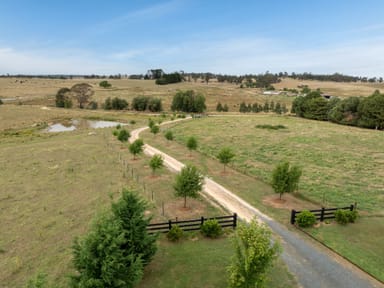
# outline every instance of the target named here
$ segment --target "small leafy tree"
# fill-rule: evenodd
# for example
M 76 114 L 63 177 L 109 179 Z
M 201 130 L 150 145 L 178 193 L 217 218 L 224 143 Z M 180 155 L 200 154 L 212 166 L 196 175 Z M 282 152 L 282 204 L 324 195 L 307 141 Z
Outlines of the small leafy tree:
M 235 254 L 232 259 L 232 262 L 228 268 L 229 276 L 229 288 L 248 288 L 253 287 L 260 288 L 264 287 L 266 276 L 266 274 L 279 254 L 280 248 L 277 242 L 271 243 L 271 231 L 264 225 L 259 224 L 253 219 L 249 225 L 243 224 L 239 225 L 233 239 L 233 245 L 235 250 Z
M 290 193 L 298 189 L 298 184 L 302 173 L 301 169 L 297 166 L 293 166 L 291 167 L 289 162 L 283 162 L 278 164 L 274 170 L 272 174 L 272 187 L 274 188 L 275 192 L 280 194 L 280 200 L 283 193 Z
M 100 87 L 107 88 L 109 88 L 113 85 L 108 82 L 109 81 L 103 80 L 105 81 L 101 81 L 99 84 Z
M 197 198 L 198 194 L 202 189 L 203 183 L 203 177 L 200 173 L 195 166 L 187 165 L 181 171 L 177 176 L 176 174 L 175 182 L 173 186 L 175 191 L 176 196 L 184 197 L 184 208 L 186 208 L 186 201 L 187 197 Z
M 173 132 L 171 130 L 167 130 L 165 133 L 165 138 L 170 141 L 172 141 L 174 138 Z
M 224 173 L 225 171 L 226 165 L 230 163 L 235 156 L 235 155 L 230 148 L 226 147 L 225 147 L 223 148 L 222 148 L 217 156 L 220 161 L 224 166 Z
M 154 136 L 160 132 L 160 129 L 158 125 L 154 125 L 150 128 L 150 132 L 154 134 Z
M 130 136 L 130 135 L 129 131 L 128 131 L 124 129 L 120 129 L 117 136 L 117 139 L 122 142 L 127 142 Z
M 148 121 L 148 127 L 151 128 L 155 125 L 155 121 L 153 119 L 149 118 Z
M 161 155 L 155 154 L 151 159 L 149 164 L 152 170 L 154 176 L 156 170 L 157 170 L 163 167 L 164 163 L 163 159 Z
M 134 157 L 133 159 L 136 159 L 136 155 L 137 155 L 143 152 L 143 148 L 144 144 L 143 140 L 139 138 L 129 145 L 129 149 L 130 153 L 132 153 Z
M 188 148 L 190 152 L 190 154 L 192 150 L 196 150 L 197 148 L 197 139 L 194 137 L 192 136 L 188 138 L 187 141 L 187 148 Z

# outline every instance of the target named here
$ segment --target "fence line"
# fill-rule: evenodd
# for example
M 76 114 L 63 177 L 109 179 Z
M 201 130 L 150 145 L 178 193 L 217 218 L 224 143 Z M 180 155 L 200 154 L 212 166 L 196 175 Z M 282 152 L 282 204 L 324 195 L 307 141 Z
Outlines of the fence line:
M 167 233 L 171 229 L 173 225 L 177 225 L 184 231 L 189 231 L 200 230 L 205 221 L 214 219 L 218 221 L 219 225 L 223 228 L 227 227 L 231 227 L 235 229 L 237 225 L 237 215 L 235 212 L 233 215 L 227 216 L 212 217 L 208 218 L 202 217 L 198 219 L 186 220 L 179 221 L 177 220 L 169 220 L 166 222 L 149 224 L 147 227 L 147 231 L 150 233 L 157 233 L 155 232 L 163 233 Z
M 339 208 L 324 208 L 313 210 L 308 210 L 311 212 L 316 216 L 316 220 L 323 221 L 327 219 L 334 219 L 335 217 L 334 213 L 338 210 L 348 210 L 352 211 L 355 209 L 355 205 L 351 204 L 350 206 Z M 303 211 L 297 211 L 293 209 L 292 211 L 291 209 L 291 221 L 290 219 L 291 224 L 295 224 L 297 215 Z

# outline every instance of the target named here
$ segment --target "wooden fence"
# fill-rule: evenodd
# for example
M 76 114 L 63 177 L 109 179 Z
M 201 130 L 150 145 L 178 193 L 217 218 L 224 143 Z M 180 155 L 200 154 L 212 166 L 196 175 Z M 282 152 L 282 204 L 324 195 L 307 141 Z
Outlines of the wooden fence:
M 221 227 L 223 228 L 227 227 L 231 227 L 235 229 L 237 225 L 237 214 L 235 213 L 229 216 L 224 216 L 214 217 L 208 218 L 202 217 L 198 219 L 177 221 L 179 220 L 169 220 L 166 222 L 149 224 L 147 227 L 147 231 L 150 233 L 167 233 L 172 227 L 172 225 L 178 225 L 181 229 L 185 231 L 189 231 L 200 230 L 202 225 L 205 221 L 210 220 L 216 219 Z
M 334 219 L 335 217 L 334 213 L 338 210 L 348 210 L 352 211 L 356 208 L 355 207 L 352 203 L 352 205 L 346 207 L 338 208 L 324 208 L 316 210 L 308 210 L 311 212 L 315 215 L 317 220 L 322 221 L 323 221 L 327 219 Z M 291 224 L 295 224 L 296 220 L 296 215 L 303 211 L 301 211 L 291 210 L 291 221 L 290 219 Z

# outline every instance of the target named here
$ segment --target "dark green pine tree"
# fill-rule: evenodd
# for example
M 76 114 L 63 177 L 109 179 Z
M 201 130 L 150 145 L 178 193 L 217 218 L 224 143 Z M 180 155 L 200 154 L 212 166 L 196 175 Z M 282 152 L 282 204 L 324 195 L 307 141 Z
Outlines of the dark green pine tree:
M 71 277 L 71 287 L 93 288 L 112 287 L 130 288 L 135 286 L 142 278 L 144 266 L 149 263 L 156 251 L 156 236 L 148 234 L 146 228 L 150 220 L 144 216 L 146 204 L 132 192 L 127 190 L 123 190 L 121 199 L 112 205 L 112 209 L 99 217 L 94 221 L 90 231 L 85 237 L 76 239 L 73 248 L 73 264 L 78 273 Z

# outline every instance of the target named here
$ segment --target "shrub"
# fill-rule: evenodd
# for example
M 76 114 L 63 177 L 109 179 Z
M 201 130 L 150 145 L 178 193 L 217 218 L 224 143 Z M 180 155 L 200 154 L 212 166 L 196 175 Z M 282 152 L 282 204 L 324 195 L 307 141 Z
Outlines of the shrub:
M 304 228 L 313 226 L 316 222 L 316 218 L 314 214 L 311 212 L 307 210 L 302 210 L 304 211 L 300 212 L 296 218 L 296 220 L 299 226 L 300 227 Z
M 172 141 L 174 139 L 173 132 L 171 130 L 167 130 L 165 133 L 165 137 L 167 140 Z
M 129 137 L 130 137 L 130 135 L 129 131 L 125 130 L 126 129 L 122 129 L 118 132 L 118 136 L 117 137 L 119 141 L 123 142 L 127 142 Z
M 135 120 L 131 120 L 130 123 L 132 125 L 136 124 L 136 121 Z
M 201 231 L 204 236 L 211 238 L 215 238 L 219 237 L 222 233 L 222 229 L 217 220 L 216 219 L 213 219 L 205 221 L 201 227 Z
M 169 232 L 167 234 L 167 238 L 171 241 L 176 241 L 180 240 L 183 236 L 183 230 L 177 225 L 173 225 Z
M 358 216 L 358 212 L 355 210 L 352 211 L 348 210 L 344 210 L 340 209 L 335 212 L 335 216 L 336 220 L 339 224 L 345 225 L 348 223 L 354 223 L 356 220 Z
M 3 103 L 3 102 L 0 98 L 0 105 L 4 104 Z
M 110 88 L 112 86 L 108 81 L 104 80 L 105 81 L 101 81 L 99 84 L 100 87 L 106 88 Z
M 112 100 L 109 96 L 105 101 L 103 106 L 105 110 L 123 110 L 128 108 L 129 104 L 125 99 L 120 99 L 122 98 L 114 97 Z
M 119 135 L 119 131 L 117 130 L 113 130 L 112 134 L 117 137 Z
M 137 96 L 139 97 L 135 97 L 132 101 L 132 109 L 136 110 L 137 111 L 145 111 L 147 109 L 148 103 L 150 98 L 145 96 Z
M 148 102 L 148 107 L 149 111 L 154 112 L 159 112 L 163 110 L 162 106 L 162 102 L 161 99 L 155 98 L 150 98 Z
M 346 211 L 348 212 L 347 217 L 348 215 L 348 219 L 350 223 L 355 223 L 357 218 L 358 218 L 358 214 L 357 210 L 354 210 L 350 211 Z

